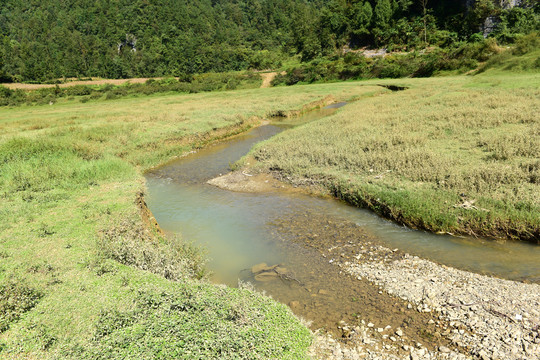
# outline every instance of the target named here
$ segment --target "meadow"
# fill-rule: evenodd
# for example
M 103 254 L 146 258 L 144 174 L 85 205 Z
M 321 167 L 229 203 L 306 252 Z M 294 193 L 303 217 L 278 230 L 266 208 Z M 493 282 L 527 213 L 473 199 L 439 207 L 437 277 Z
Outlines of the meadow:
M 508 71 L 509 58 L 495 58 L 474 76 L 348 82 L 189 94 L 165 93 L 86 101 L 61 97 L 51 105 L 27 105 L 0 108 L 0 358 L 72 358 L 76 359 L 141 358 L 305 358 L 312 335 L 287 307 L 257 293 L 215 285 L 208 282 L 204 251 L 179 238 L 164 237 L 144 207 L 144 171 L 195 150 L 239 133 L 277 115 L 295 116 L 332 101 L 349 101 L 348 105 L 328 118 L 298 126 L 256 146 L 252 152 L 257 170 L 277 172 L 292 182 L 317 184 L 323 191 L 407 225 L 438 232 L 530 240 L 540 238 L 540 163 L 538 157 L 540 133 L 540 73 L 514 66 Z M 407 87 L 404 91 L 390 92 L 388 85 Z M 525 56 L 536 62 L 537 51 Z
M 310 343 L 310 333 L 286 306 L 248 290 L 227 288 L 209 283 L 204 265 L 204 251 L 179 238 L 164 238 L 140 206 L 144 190 L 144 171 L 201 147 L 246 130 L 272 115 L 307 110 L 329 96 L 342 101 L 384 93 L 383 88 L 352 83 L 342 83 L 295 88 L 278 88 L 193 94 L 158 94 L 84 103 L 63 98 L 52 105 L 4 107 L 0 112 L 0 358 L 92 358 L 243 358 L 256 356 L 260 358 L 303 358 Z
M 469 76 L 377 81 L 377 84 L 394 84 L 408 89 L 348 104 L 333 116 L 292 129 L 256 146 L 250 155 L 259 162 L 254 166 L 260 171 L 276 171 L 294 183 L 318 184 L 324 191 L 355 205 L 368 208 L 383 216 L 410 227 L 439 233 L 464 234 L 480 237 L 515 239 L 538 242 L 540 237 L 540 73 L 536 71 L 506 71 L 519 68 L 519 59 L 513 58 L 507 62 L 496 58 L 485 66 L 480 74 Z M 534 61 L 540 56 L 537 50 L 520 61 Z

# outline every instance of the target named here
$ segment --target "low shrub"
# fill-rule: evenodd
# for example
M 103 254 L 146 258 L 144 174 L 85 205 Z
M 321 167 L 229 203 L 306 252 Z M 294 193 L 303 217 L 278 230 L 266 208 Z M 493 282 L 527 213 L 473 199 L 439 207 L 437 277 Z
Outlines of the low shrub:
M 6 283 L 0 284 L 0 334 L 9 328 L 10 324 L 16 321 L 26 312 L 35 307 L 44 294 L 26 285 L 21 280 L 8 280 Z
M 77 85 L 75 86 L 67 87 L 65 90 L 65 94 L 68 96 L 82 96 L 89 95 L 92 93 L 92 89 L 90 87 L 82 85 Z
M 125 220 L 117 225 L 103 231 L 97 245 L 98 257 L 112 259 L 120 263 L 142 269 L 175 281 L 184 280 L 188 278 L 205 278 L 208 274 L 205 268 L 206 257 L 202 250 L 182 241 L 178 238 L 165 239 L 151 234 L 142 224 L 127 220 Z

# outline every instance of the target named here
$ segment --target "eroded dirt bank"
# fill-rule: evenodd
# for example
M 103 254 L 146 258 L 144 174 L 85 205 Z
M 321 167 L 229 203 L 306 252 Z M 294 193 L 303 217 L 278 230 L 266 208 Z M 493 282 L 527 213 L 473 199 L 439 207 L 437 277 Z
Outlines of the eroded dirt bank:
M 287 217 L 273 224 L 283 239 L 318 251 L 321 260 L 335 268 L 340 277 L 349 279 L 351 288 L 360 289 L 362 295 L 352 300 L 358 303 L 346 309 L 337 309 L 331 316 L 338 331 L 332 336 L 325 332 L 319 332 L 312 350 L 314 356 L 332 359 L 467 359 L 540 359 L 540 285 L 509 281 L 459 270 L 385 247 L 356 224 L 320 214 L 308 213 L 293 217 Z M 273 191 L 293 188 L 266 174 L 251 174 L 245 169 L 209 181 L 214 185 L 234 191 Z M 288 303 L 296 314 L 309 318 L 318 302 L 302 300 Z M 314 291 L 312 299 L 320 299 L 326 296 L 352 296 L 348 293 L 332 294 L 332 288 Z

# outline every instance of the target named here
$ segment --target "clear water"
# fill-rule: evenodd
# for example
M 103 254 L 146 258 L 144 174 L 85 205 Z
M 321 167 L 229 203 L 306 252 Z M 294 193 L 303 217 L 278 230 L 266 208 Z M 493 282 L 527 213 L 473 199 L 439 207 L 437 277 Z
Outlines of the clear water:
M 285 246 L 274 236 L 271 223 L 277 219 L 308 212 L 327 214 L 356 223 L 373 234 L 385 245 L 453 267 L 515 280 L 523 280 L 540 283 L 540 246 L 519 242 L 499 242 L 470 238 L 444 236 L 408 229 L 380 218 L 369 211 L 352 207 L 338 201 L 282 192 L 262 193 L 257 194 L 231 192 L 207 185 L 206 181 L 228 171 L 229 166 L 247 153 L 254 143 L 267 139 L 281 131 L 283 127 L 268 125 L 254 129 L 246 134 L 203 150 L 148 173 L 146 177 L 148 192 L 146 199 L 148 205 L 162 229 L 171 233 L 180 233 L 184 239 L 203 246 L 207 249 L 211 260 L 208 265 L 214 273 L 214 281 L 236 286 L 244 271 L 257 263 L 264 262 L 268 264 L 309 262 L 305 251 Z M 325 116 L 334 111 L 337 107 L 309 115 L 311 120 Z

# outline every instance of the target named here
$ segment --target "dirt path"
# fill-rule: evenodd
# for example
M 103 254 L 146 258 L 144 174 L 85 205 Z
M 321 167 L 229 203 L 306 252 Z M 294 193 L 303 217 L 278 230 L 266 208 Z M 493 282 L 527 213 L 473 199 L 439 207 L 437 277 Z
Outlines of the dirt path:
M 133 84 L 140 83 L 144 83 L 151 78 L 132 78 L 130 79 L 103 79 L 80 81 L 72 81 L 64 83 L 58 85 L 61 88 L 65 88 L 80 85 L 102 85 L 106 84 L 117 85 L 121 85 L 128 82 Z M 56 86 L 56 84 L 36 84 L 14 83 L 3 83 L 2 86 L 15 90 L 16 89 L 20 89 L 28 91 L 54 87 Z M 153 78 L 156 80 L 159 80 L 163 78 Z
M 2 83 L 0 85 L 13 90 L 20 89 L 27 91 L 36 90 L 55 87 L 57 85 L 61 88 L 65 88 L 80 85 L 102 85 L 106 84 L 117 85 L 121 85 L 128 82 L 133 84 L 144 83 L 151 78 L 131 78 L 132 79 L 107 79 L 85 80 L 81 81 L 75 80 L 59 84 L 37 84 L 15 83 Z M 267 88 L 271 87 L 271 83 L 278 74 L 277 72 L 272 72 L 268 73 L 262 73 L 260 74 L 263 80 L 260 88 Z M 163 78 L 152 78 L 155 80 L 160 80 Z
M 262 73 L 260 74 L 263 80 L 262 85 L 261 83 L 261 88 L 267 88 L 271 87 L 271 83 L 278 74 L 277 72 L 272 72 L 268 73 Z

